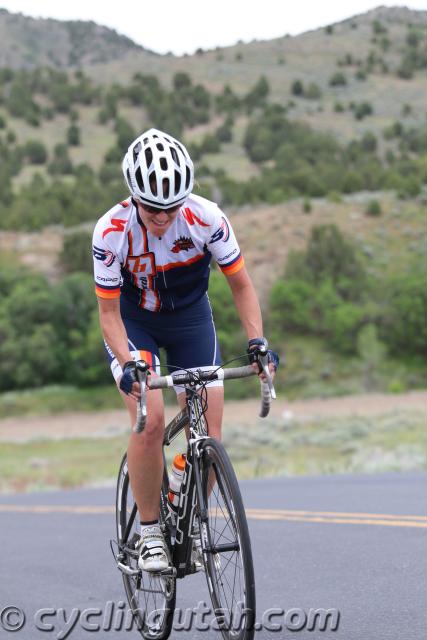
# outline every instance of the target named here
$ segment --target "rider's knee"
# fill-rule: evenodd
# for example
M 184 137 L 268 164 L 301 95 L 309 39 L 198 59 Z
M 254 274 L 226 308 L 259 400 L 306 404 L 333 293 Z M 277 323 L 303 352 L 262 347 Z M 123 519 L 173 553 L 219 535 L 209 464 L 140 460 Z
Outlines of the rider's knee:
M 134 445 L 143 447 L 148 444 L 152 444 L 163 441 L 164 433 L 164 422 L 163 415 L 149 415 L 146 424 L 142 432 L 138 434 L 132 432 L 132 441 Z
M 145 439 L 156 440 L 162 440 L 164 433 L 164 420 L 162 414 L 157 416 L 152 416 L 148 418 L 143 434 L 145 437 Z

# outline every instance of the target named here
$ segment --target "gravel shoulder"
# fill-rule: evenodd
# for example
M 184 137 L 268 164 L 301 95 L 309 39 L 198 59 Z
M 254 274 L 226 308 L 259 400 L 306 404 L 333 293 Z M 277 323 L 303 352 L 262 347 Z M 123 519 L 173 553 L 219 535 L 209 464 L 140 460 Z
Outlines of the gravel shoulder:
M 0 442 L 27 442 L 32 440 L 47 439 L 110 437 L 126 432 L 129 428 L 127 413 L 123 409 L 98 412 L 72 412 L 53 415 L 0 419 Z M 270 414 L 272 418 L 293 418 L 301 422 L 315 418 L 350 416 L 371 416 L 408 411 L 427 412 L 427 391 L 415 391 L 397 395 L 374 393 L 322 399 L 318 398 L 289 402 L 282 398 L 273 403 Z M 259 401 L 255 400 L 229 401 L 225 408 L 224 425 L 231 424 L 254 424 L 258 418 Z M 176 412 L 175 407 L 166 407 L 166 420 L 172 419 Z

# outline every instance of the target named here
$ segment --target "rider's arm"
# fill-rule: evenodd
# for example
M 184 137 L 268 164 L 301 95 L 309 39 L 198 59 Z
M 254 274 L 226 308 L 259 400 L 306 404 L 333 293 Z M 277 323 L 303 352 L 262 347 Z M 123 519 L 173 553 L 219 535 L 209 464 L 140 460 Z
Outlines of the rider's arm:
M 240 318 L 248 339 L 257 338 L 263 336 L 263 328 L 261 312 L 258 298 L 253 285 L 246 268 L 243 266 L 238 272 L 231 275 L 226 275 L 227 280 L 232 292 L 233 298 Z
M 122 368 L 125 362 L 133 360 L 129 351 L 127 334 L 120 313 L 120 298 L 106 299 L 98 297 L 100 325 L 105 340 L 117 359 Z

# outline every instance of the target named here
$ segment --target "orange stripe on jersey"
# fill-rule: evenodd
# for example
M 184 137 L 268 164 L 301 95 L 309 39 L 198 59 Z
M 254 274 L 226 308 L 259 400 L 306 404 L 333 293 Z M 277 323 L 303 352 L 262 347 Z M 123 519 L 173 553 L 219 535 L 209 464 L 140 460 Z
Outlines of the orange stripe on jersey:
M 107 290 L 97 287 L 95 287 L 95 291 L 97 296 L 104 299 L 110 299 L 119 298 L 120 296 L 120 288 L 115 289 Z
M 199 254 L 185 261 L 181 262 L 175 262 L 166 264 L 162 266 L 157 265 L 157 271 L 164 272 L 176 267 L 182 267 L 196 262 L 205 257 L 206 254 L 202 253 L 204 254 Z
M 232 264 L 228 266 L 223 266 L 225 267 L 220 266 L 221 271 L 225 274 L 228 275 L 232 275 L 236 273 L 242 269 L 244 265 L 244 261 L 243 256 L 239 256 L 241 257 Z

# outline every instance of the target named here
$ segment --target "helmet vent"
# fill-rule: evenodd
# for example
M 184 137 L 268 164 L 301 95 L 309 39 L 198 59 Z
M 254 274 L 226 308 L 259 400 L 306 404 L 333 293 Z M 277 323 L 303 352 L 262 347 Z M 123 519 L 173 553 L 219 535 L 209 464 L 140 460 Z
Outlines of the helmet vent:
M 176 165 L 179 167 L 179 158 L 177 152 L 175 148 L 171 147 L 170 149 L 171 155 Z
M 149 176 L 149 182 L 151 189 L 152 193 L 156 196 L 157 196 L 157 182 L 156 175 L 155 171 L 152 171 Z
M 165 178 L 163 181 L 163 197 L 168 198 L 169 196 L 170 182 L 168 178 Z
M 146 164 L 147 168 L 151 166 L 153 158 L 153 154 L 150 148 L 146 148 L 145 150 L 145 154 Z
M 138 142 L 133 148 L 133 162 L 136 163 L 138 158 L 138 156 L 141 150 L 142 146 L 140 142 Z
M 135 176 L 136 182 L 140 191 L 145 192 L 143 180 L 142 176 L 141 169 L 142 168 L 138 167 L 135 172 Z
M 191 177 L 190 171 L 188 165 L 186 168 L 186 179 L 185 186 L 186 190 L 188 190 L 190 185 Z
M 165 157 L 161 157 L 160 160 L 160 166 L 163 171 L 167 171 L 168 167 L 167 159 Z
M 161 143 L 157 143 L 156 145 L 158 150 L 160 151 L 164 151 L 164 145 Z
M 179 192 L 181 187 L 181 177 L 178 171 L 175 170 L 175 194 L 176 196 Z

